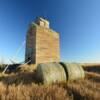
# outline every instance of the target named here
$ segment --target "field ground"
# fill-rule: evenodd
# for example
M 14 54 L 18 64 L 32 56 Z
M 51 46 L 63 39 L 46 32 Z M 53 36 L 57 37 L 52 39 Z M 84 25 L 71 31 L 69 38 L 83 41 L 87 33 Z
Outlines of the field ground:
M 0 100 L 100 100 L 100 66 L 86 66 L 88 67 L 84 67 L 86 76 L 85 79 L 78 80 L 76 81 L 72 81 L 64 83 L 58 84 L 57 83 L 52 85 L 47 85 L 37 84 L 35 81 L 34 72 L 31 71 L 35 68 L 28 69 L 28 67 L 25 67 L 27 68 L 21 70 L 20 73 L 2 74 L 0 74 Z M 30 70 L 30 72 L 27 72 L 27 70 Z

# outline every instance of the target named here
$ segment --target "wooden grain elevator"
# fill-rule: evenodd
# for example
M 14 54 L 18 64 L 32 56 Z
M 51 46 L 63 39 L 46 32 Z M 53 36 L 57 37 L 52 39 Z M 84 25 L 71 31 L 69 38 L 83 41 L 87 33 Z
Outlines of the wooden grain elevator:
M 36 20 L 30 24 L 27 34 L 26 39 L 26 47 L 25 58 L 25 62 L 28 62 L 30 59 L 30 63 L 33 64 L 43 63 L 50 62 L 59 62 L 60 60 L 60 46 L 59 33 L 56 32 L 50 28 L 49 21 L 47 21 L 47 20 L 40 17 L 39 17 L 37 18 L 36 19 Z

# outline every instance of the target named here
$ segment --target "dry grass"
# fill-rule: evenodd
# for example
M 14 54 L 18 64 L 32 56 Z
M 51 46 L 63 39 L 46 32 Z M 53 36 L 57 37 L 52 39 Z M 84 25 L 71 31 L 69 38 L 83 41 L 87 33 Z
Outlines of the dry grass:
M 86 79 L 85 80 L 81 80 L 73 82 L 68 83 L 68 84 L 67 88 L 72 91 L 72 92 L 74 95 L 74 99 L 77 100 L 99 100 L 100 98 L 100 94 L 99 96 L 100 92 L 100 87 L 99 83 L 96 83 L 92 81 L 90 81 Z
M 32 65 L 24 64 L 22 65 L 20 65 L 19 68 L 18 72 L 34 72 L 32 71 L 36 70 L 36 64 L 30 64 Z
M 92 72 L 86 72 L 86 78 L 88 78 L 88 79 L 96 82 L 100 82 L 100 74 Z
M 30 71 L 26 71 L 29 70 L 28 67 L 24 69 L 24 66 L 19 73 L 5 74 L 0 74 L 0 100 L 100 100 L 100 74 L 91 72 L 86 72 L 86 78 L 82 80 L 75 81 L 64 83 L 59 84 L 47 85 L 37 84 L 36 80 L 34 76 L 35 76 L 35 70 L 33 73 L 34 67 L 30 68 Z
M 11 85 L 8 86 L 1 83 L 0 84 L 0 99 L 3 100 L 69 100 L 70 97 L 69 96 L 67 92 L 67 90 L 66 92 L 63 88 L 56 86 L 58 85 L 50 86 L 46 86 L 34 84 L 34 83 L 26 85 L 20 84 L 17 86 L 15 84 Z
M 94 82 L 93 79 L 94 78 L 93 76 L 98 77 L 100 81 L 100 77 L 98 75 L 100 74 L 94 74 L 94 76 L 92 72 L 92 76 L 91 75 L 91 73 L 87 73 L 86 71 L 87 76 L 86 79 L 70 82 L 62 84 L 44 85 L 40 84 L 36 84 L 34 81 L 34 73 L 25 73 L 26 72 L 22 73 L 16 74 L 5 75 L 0 78 L 1 82 L 0 83 L 0 100 L 99 100 L 100 98 L 100 86 L 99 82 L 94 79 Z M 92 80 L 91 80 L 90 76 L 92 77 Z
M 3 71 L 6 66 L 5 64 L 0 64 L 0 71 Z

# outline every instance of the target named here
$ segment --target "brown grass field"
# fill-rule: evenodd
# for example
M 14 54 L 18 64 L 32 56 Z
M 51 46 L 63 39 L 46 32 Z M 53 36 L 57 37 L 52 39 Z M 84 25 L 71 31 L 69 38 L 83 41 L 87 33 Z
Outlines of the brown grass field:
M 100 100 L 100 70 L 96 72 L 96 71 L 94 72 L 90 70 L 88 72 L 88 68 L 85 68 L 85 71 L 86 75 L 85 79 L 78 80 L 76 81 L 72 81 L 64 83 L 58 83 L 50 85 L 46 85 L 38 84 L 36 83 L 34 75 L 36 73 L 32 72 L 32 69 L 34 70 L 34 68 L 32 68 L 30 72 L 25 71 L 27 70 L 29 69 L 25 68 L 25 70 L 23 69 L 19 72 L 15 73 L 7 74 L 0 74 L 0 100 Z M 92 68 L 90 67 L 89 67 L 90 69 Z

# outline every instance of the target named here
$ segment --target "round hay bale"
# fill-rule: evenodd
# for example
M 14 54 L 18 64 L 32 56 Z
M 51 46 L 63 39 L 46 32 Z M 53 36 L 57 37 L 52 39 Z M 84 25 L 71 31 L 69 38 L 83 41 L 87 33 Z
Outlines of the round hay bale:
M 67 80 L 75 80 L 80 79 L 85 77 L 85 73 L 81 65 L 76 63 L 69 63 L 61 62 L 60 64 L 62 65 L 65 70 L 66 74 Z
M 63 67 L 58 63 L 41 63 L 43 64 L 38 64 L 37 67 L 36 75 L 38 80 L 38 82 L 42 82 L 44 84 L 49 84 L 61 82 L 66 82 L 66 74 Z

